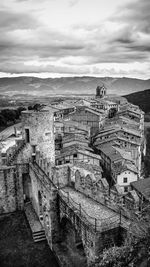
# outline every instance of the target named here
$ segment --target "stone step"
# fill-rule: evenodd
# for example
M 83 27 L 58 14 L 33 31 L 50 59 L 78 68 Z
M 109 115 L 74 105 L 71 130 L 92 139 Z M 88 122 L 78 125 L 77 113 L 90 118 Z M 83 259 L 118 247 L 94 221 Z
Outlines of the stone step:
M 46 241 L 46 237 L 40 237 L 38 238 L 33 238 L 34 242 L 36 243 L 37 242 Z
M 43 235 L 35 235 L 37 236 L 33 235 L 33 239 L 46 238 L 45 234 L 41 234 Z
M 33 235 L 33 238 L 34 242 L 38 242 L 46 240 L 45 232 L 43 231 L 40 231 L 33 233 L 32 237 Z
M 41 236 L 45 236 L 45 232 L 43 231 L 39 232 L 37 232 L 33 233 L 33 236 L 35 237 L 39 236 L 37 237 Z

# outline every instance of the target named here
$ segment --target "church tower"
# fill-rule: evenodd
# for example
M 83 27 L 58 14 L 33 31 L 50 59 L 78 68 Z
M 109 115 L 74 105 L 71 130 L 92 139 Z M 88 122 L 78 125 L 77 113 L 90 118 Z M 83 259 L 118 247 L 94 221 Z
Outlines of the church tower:
M 106 96 L 106 89 L 104 85 L 100 86 L 97 86 L 96 91 L 96 98 L 102 98 Z

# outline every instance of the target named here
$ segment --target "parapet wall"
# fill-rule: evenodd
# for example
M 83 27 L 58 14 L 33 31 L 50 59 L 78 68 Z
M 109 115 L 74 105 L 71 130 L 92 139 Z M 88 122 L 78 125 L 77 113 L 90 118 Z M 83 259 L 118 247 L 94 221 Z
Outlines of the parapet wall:
M 49 177 L 53 183 L 57 186 L 61 188 L 61 187 L 65 186 L 70 185 L 70 171 L 69 164 L 57 166 L 54 166 L 54 165 L 50 163 L 48 159 L 43 157 L 43 156 L 38 150 L 36 153 L 36 162 L 40 167 Z

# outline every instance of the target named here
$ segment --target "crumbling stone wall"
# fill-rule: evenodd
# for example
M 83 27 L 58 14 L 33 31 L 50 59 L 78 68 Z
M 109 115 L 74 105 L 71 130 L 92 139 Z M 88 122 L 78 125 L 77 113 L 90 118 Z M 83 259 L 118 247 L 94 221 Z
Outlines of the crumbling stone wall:
M 47 239 L 51 248 L 51 250 L 53 245 L 59 237 L 59 217 L 58 198 L 57 191 L 51 184 L 47 185 L 46 181 L 44 181 L 44 177 L 43 176 L 42 180 L 38 179 L 33 170 L 31 168 L 29 172 L 30 173 L 32 190 L 32 203 L 35 210 L 40 220 L 41 220 L 42 217 L 42 224 L 43 224 Z M 39 193 L 41 197 L 41 200 L 39 200 Z M 42 207 L 39 206 L 42 205 Z
M 61 166 L 56 166 L 52 168 L 52 179 L 55 184 L 60 188 L 62 187 L 71 185 L 70 172 L 70 167 L 67 165 L 59 165 Z
M 108 191 L 106 187 L 106 189 L 101 186 L 101 182 L 99 181 L 97 181 L 93 178 L 94 174 L 86 174 L 80 173 L 80 170 L 76 170 L 75 175 L 75 189 L 79 191 L 87 196 L 91 197 L 92 198 L 97 201 L 102 202 L 100 203 L 105 203 L 105 190 L 107 194 L 107 190 Z
M 22 177 L 22 173 L 20 169 L 15 167 L 16 166 L 11 166 L 7 167 L 4 167 L 0 169 L 0 214 L 11 212 L 13 212 L 19 209 L 20 210 L 24 209 L 23 208 L 23 194 Z

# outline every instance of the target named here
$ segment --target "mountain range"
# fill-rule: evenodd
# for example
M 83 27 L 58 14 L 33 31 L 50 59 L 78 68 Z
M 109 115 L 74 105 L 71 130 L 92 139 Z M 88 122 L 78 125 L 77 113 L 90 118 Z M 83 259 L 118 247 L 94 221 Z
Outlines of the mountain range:
M 50 78 L 46 78 L 28 77 L 22 76 L 22 77 L 0 78 L 0 95 L 12 97 L 12 96 L 16 96 L 20 97 L 24 95 L 37 96 L 42 96 L 71 95 L 86 95 L 88 94 L 95 95 L 95 90 L 98 85 L 105 85 L 109 94 L 127 95 L 136 92 L 142 91 L 150 88 L 150 79 L 146 80 L 137 79 L 133 78 L 128 78 L 124 77 L 122 78 L 102 77 L 89 77 L 85 76 L 81 77 L 72 77 Z

